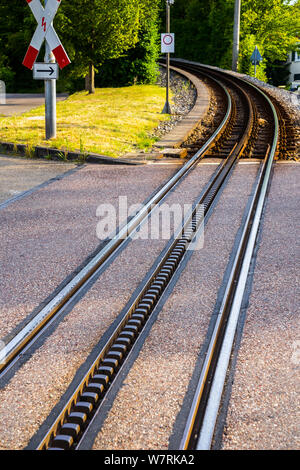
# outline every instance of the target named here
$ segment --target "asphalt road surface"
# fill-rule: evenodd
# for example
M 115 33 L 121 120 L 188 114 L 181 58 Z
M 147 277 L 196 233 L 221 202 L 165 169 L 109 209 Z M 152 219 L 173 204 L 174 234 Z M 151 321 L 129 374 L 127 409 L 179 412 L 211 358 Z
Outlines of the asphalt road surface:
M 35 108 L 44 104 L 44 94 L 6 94 L 6 104 L 0 104 L 0 116 L 2 115 L 9 116 L 23 113 L 29 111 L 34 108 Z M 57 101 L 60 101 L 66 98 L 68 96 L 65 94 L 57 94 Z
M 0 204 L 17 196 L 45 182 L 50 179 L 58 176 L 75 167 L 77 165 L 47 161 L 32 161 L 15 157 L 8 157 L 0 154 Z

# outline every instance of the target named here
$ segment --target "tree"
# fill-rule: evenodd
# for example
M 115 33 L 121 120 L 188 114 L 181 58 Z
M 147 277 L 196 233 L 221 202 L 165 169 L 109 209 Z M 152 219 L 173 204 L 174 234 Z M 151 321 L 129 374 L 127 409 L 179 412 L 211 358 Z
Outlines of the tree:
M 140 18 L 138 36 L 138 41 L 134 47 L 130 49 L 119 58 L 106 61 L 101 68 L 97 81 L 101 86 L 106 85 L 124 85 L 136 83 L 155 83 L 158 73 L 158 67 L 157 62 L 160 55 L 160 38 L 159 33 L 161 5 L 161 0 L 140 0 L 139 4 L 140 8 Z
M 6 81 L 7 89 L 12 92 L 17 91 L 22 87 L 29 89 L 34 87 L 31 72 L 22 66 L 22 62 L 28 46 L 36 26 L 36 22 L 26 2 L 18 0 L 11 0 L 8 2 L 0 2 L 0 48 L 1 52 L 0 57 L 0 80 Z
M 299 41 L 298 35 L 300 30 L 300 7 L 299 0 L 294 4 L 289 0 L 242 0 L 241 28 L 241 32 L 240 71 L 248 74 L 253 75 L 253 67 L 250 62 L 249 59 L 256 45 L 257 45 L 264 59 L 258 70 L 258 78 L 266 79 L 266 75 L 265 71 L 269 65 L 278 61 L 286 61 L 287 55 L 290 50 L 295 50 Z
M 231 62 L 231 53 L 233 18 L 233 0 L 176 0 L 171 12 L 171 29 L 176 35 L 176 56 L 208 64 L 229 67 Z
M 234 0 L 176 0 L 172 8 L 171 23 L 171 28 L 176 34 L 176 56 L 225 68 L 231 68 L 231 59 L 233 34 Z M 263 62 L 258 68 L 258 78 L 266 80 L 266 70 L 270 70 L 273 63 L 277 66 L 277 61 L 286 61 L 287 53 L 291 50 L 295 50 L 299 41 L 300 21 L 300 11 L 299 0 L 242 0 L 239 71 L 250 75 L 254 75 L 254 68 L 250 62 L 251 55 L 256 45 L 257 45 L 264 58 Z
M 57 25 L 73 63 L 72 68 L 73 76 L 86 76 L 86 88 L 89 93 L 94 93 L 94 76 L 95 70 L 103 64 L 106 60 L 119 57 L 126 51 L 135 45 L 138 40 L 138 30 L 140 18 L 140 8 L 138 0 L 74 0 L 63 2 L 57 16 Z
M 269 62 L 267 65 L 266 71 L 268 78 L 269 83 L 270 83 L 275 86 L 277 86 L 282 85 L 287 83 L 289 78 L 289 69 L 287 64 L 282 61 L 275 61 L 273 62 Z

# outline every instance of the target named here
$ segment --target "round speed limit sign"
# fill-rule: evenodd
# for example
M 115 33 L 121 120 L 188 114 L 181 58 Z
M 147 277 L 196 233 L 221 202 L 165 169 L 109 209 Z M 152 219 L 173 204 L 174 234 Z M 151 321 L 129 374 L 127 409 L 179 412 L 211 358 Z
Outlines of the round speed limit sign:
M 162 34 L 161 35 L 161 53 L 174 53 L 175 51 L 175 37 L 174 33 L 164 33 Z

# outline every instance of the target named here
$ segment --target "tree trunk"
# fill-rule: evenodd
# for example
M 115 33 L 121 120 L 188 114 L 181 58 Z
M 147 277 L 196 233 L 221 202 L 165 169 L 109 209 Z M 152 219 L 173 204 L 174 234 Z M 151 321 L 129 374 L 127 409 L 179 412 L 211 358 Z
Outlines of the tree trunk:
M 95 93 L 95 77 L 94 66 L 91 62 L 89 65 L 89 71 L 85 78 L 85 90 L 89 92 L 89 94 L 91 94 Z

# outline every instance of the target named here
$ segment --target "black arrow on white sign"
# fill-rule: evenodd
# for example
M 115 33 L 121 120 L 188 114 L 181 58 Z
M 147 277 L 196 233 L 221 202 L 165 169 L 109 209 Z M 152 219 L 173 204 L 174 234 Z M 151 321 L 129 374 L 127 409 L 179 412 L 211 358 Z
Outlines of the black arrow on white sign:
M 58 64 L 56 63 L 35 63 L 33 67 L 33 78 L 39 80 L 45 80 L 58 79 Z
M 54 72 L 54 70 L 50 65 L 49 69 L 37 69 L 37 72 L 44 73 L 49 73 L 50 77 Z

